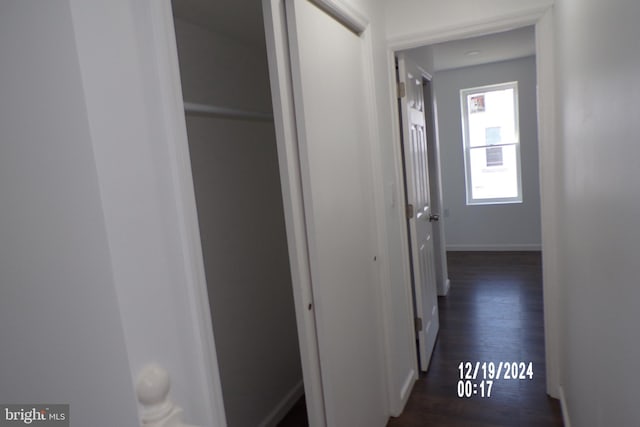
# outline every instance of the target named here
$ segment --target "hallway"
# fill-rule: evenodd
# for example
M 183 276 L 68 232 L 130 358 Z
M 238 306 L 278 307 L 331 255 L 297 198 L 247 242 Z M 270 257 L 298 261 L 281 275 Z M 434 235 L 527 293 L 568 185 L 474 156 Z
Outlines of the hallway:
M 391 419 L 387 427 L 414 427 L 431 425 L 444 427 L 463 426 L 487 427 L 492 426 L 563 426 L 559 402 L 547 396 L 545 390 L 545 374 L 541 256 L 540 252 L 448 252 L 448 262 L 451 287 L 448 297 L 439 297 L 440 329 L 429 371 L 418 380 L 401 417 Z M 461 361 L 480 362 L 524 362 L 532 362 L 533 380 L 495 380 L 490 397 L 481 398 L 479 394 L 469 398 L 457 398 L 457 386 L 460 375 L 458 368 Z M 479 372 L 477 383 L 482 379 Z

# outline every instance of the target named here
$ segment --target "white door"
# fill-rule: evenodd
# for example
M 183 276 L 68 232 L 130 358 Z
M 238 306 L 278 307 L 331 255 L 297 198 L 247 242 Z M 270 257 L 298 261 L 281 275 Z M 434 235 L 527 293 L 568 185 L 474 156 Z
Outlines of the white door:
M 404 87 L 404 94 L 401 98 L 401 110 L 403 129 L 403 142 L 407 193 L 408 213 L 415 304 L 420 366 L 422 372 L 427 370 L 437 334 L 439 325 L 435 271 L 433 235 L 431 223 L 436 217 L 432 214 L 428 175 L 427 140 L 427 132 L 425 118 L 422 74 L 419 68 L 405 57 L 399 56 L 399 73 L 400 85 Z
M 380 318 L 381 313 L 376 270 L 376 247 L 368 117 L 365 87 L 365 44 L 362 37 L 308 0 L 287 0 L 287 20 L 302 187 L 321 375 L 327 425 L 338 427 L 365 426 L 384 426 L 388 415 L 385 384 L 384 341 Z

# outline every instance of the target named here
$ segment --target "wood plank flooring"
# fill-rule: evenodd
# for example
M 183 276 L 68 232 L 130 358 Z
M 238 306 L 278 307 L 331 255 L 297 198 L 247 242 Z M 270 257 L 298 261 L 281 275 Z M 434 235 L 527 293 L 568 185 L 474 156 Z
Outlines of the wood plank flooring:
M 539 252 L 449 252 L 448 256 L 449 276 L 451 280 L 451 289 L 448 296 L 439 298 L 440 330 L 428 372 L 422 375 L 415 385 L 404 412 L 400 417 L 390 419 L 387 427 L 547 427 L 563 425 L 559 402 L 548 397 L 545 390 L 545 372 L 541 257 Z M 458 365 L 461 361 L 482 362 L 533 362 L 533 380 L 495 380 L 490 398 L 473 397 L 468 399 L 457 397 Z M 283 427 L 307 427 L 305 406 L 302 400 L 279 426 Z
M 449 275 L 451 287 L 448 297 L 439 297 L 440 330 L 429 369 L 417 382 L 402 415 L 389 421 L 388 427 L 440 426 L 445 427 L 472 426 L 531 427 L 563 426 L 559 402 L 546 396 L 541 257 L 540 252 L 449 252 L 448 257 Z M 497 363 L 501 361 L 532 362 L 533 380 L 508 380 L 494 381 L 491 397 L 457 398 L 457 385 L 459 377 L 458 364 L 462 361 Z

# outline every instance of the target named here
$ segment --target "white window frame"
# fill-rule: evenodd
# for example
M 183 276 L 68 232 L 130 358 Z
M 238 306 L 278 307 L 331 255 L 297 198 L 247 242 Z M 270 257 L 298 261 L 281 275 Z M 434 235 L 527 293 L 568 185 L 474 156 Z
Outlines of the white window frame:
M 516 203 L 523 203 L 522 190 L 521 167 L 520 145 L 519 120 L 518 81 L 502 83 L 471 88 L 461 89 L 460 91 L 462 126 L 464 155 L 465 171 L 466 205 L 509 204 Z M 517 177 L 517 196 L 509 198 L 493 198 L 473 199 L 470 163 L 470 154 L 471 150 L 469 132 L 468 117 L 468 96 L 478 93 L 484 93 L 492 91 L 509 89 L 514 88 L 514 112 L 515 124 L 514 141 L 497 144 L 489 144 L 482 146 L 476 146 L 472 149 L 486 147 L 515 146 L 516 155 Z

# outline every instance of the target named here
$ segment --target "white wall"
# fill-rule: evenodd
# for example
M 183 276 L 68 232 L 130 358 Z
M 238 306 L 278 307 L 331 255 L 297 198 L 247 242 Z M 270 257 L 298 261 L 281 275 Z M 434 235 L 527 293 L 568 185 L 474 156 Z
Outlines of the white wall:
M 447 237 L 447 248 L 451 250 L 467 250 L 540 249 L 540 193 L 539 186 L 535 56 L 513 60 L 438 72 L 434 76 L 434 84 L 438 113 L 438 123 L 443 194 L 445 233 Z M 514 204 L 484 205 L 466 205 L 466 193 L 463 144 L 461 125 L 460 90 L 469 88 L 511 81 L 518 81 L 519 117 L 523 202 Z
M 282 204 L 275 136 L 274 123 L 224 119 L 186 115 L 196 198 L 209 295 L 228 426 L 260 426 L 290 393 L 295 401 L 302 391 L 302 379 Z M 271 111 L 271 104 L 265 51 L 212 32 L 176 18 L 175 23 L 184 101 L 205 103 L 254 111 Z
M 640 419 L 640 407 L 637 403 L 639 373 L 628 368 L 640 361 L 640 344 L 636 327 L 640 322 L 638 272 L 638 255 L 640 251 L 640 179 L 638 135 L 640 130 L 638 99 L 639 91 L 640 56 L 638 51 L 640 4 L 633 0 L 623 0 L 605 4 L 594 0 L 579 1 L 561 0 L 556 5 L 557 88 L 560 159 L 563 181 L 559 184 L 561 193 L 560 262 L 565 269 L 562 283 L 563 331 L 563 363 L 562 382 L 572 422 L 576 426 L 636 425 Z
M 400 413 L 411 389 L 414 379 L 417 379 L 417 366 L 415 342 L 413 327 L 413 313 L 408 260 L 408 242 L 401 237 L 406 231 L 406 225 L 401 164 L 396 164 L 393 160 L 400 148 L 394 144 L 395 138 L 392 118 L 398 114 L 395 87 L 390 88 L 388 83 L 390 78 L 395 79 L 395 71 L 390 60 L 385 31 L 386 14 L 382 2 L 368 1 L 365 10 L 371 20 L 371 35 L 373 47 L 373 71 L 377 138 L 374 142 L 377 150 L 381 175 L 375 183 L 379 188 L 378 201 L 380 211 L 383 215 L 377 218 L 384 232 L 380 237 L 380 246 L 386 246 L 386 264 L 382 269 L 383 323 L 386 335 L 390 413 L 395 416 Z
M 82 85 L 69 3 L 64 0 L 45 2 L 15 0 L 0 4 L 0 53 L 3 63 L 0 79 L 0 199 L 0 343 L 0 403 L 69 403 L 71 423 L 75 425 L 114 426 L 138 425 L 136 406 L 112 269 L 96 167 Z

